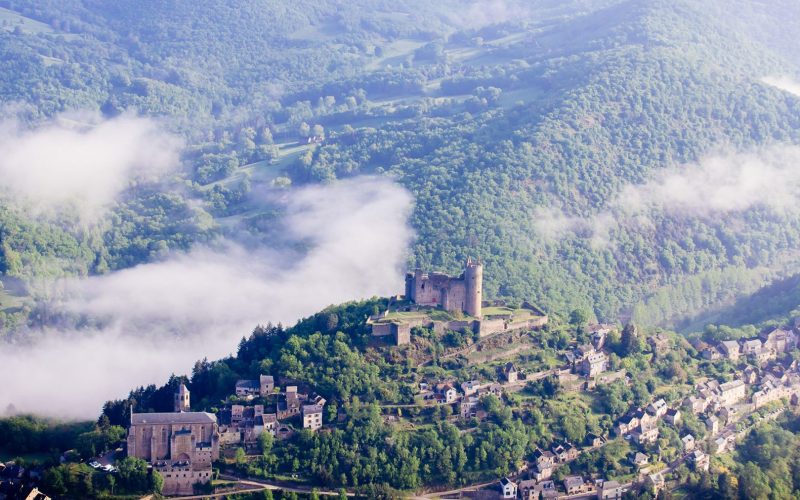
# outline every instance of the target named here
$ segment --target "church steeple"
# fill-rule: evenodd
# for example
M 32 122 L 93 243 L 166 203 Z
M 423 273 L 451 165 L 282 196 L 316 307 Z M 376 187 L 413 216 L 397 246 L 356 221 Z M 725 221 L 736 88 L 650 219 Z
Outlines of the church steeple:
M 186 412 L 190 411 L 190 393 L 188 389 L 182 382 L 174 395 L 174 412 Z

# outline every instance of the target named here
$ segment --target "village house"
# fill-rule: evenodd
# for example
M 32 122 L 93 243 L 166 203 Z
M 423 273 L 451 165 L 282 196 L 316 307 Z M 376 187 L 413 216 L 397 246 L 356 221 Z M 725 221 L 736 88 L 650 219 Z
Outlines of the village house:
M 313 405 L 303 405 L 302 409 L 303 423 L 303 428 L 315 431 L 322 427 L 322 416 L 323 406 L 315 404 Z
M 717 415 L 721 420 L 725 424 L 729 424 L 735 421 L 738 417 L 738 412 L 736 407 L 731 406 L 727 406 L 720 409 L 717 413 Z
M 761 351 L 762 347 L 762 343 L 760 339 L 756 338 L 757 339 L 753 339 L 745 340 L 742 344 L 742 353 L 747 356 L 757 356 Z
M 516 499 L 517 495 L 517 484 L 512 481 L 507 477 L 504 477 L 500 482 L 500 487 L 502 498 L 507 499 Z
M 470 381 L 464 382 L 461 384 L 461 389 L 465 396 L 471 396 L 477 393 L 481 387 L 481 383 L 477 380 Z
M 761 385 L 760 390 L 754 393 L 752 397 L 752 402 L 755 409 L 757 409 L 773 401 L 776 401 L 782 398 L 786 398 L 790 397 L 792 393 L 791 389 L 781 384 L 777 385 L 771 382 L 766 382 Z
M 624 416 L 618 421 L 616 429 L 618 435 L 623 436 L 628 434 L 634 430 L 638 426 L 640 422 L 638 417 L 634 414 L 629 414 Z
M 487 386 L 485 385 L 481 387 L 478 391 L 478 396 L 481 397 L 485 395 L 492 395 L 497 397 L 501 397 L 503 393 L 503 389 L 502 385 L 496 383 L 492 383 Z
M 645 486 L 657 497 L 659 492 L 665 487 L 665 480 L 662 474 L 660 473 L 649 474 L 646 479 Z
M 701 351 L 701 355 L 704 359 L 713 361 L 721 358 L 721 353 L 716 347 L 712 346 L 708 346 Z
M 742 374 L 742 380 L 748 385 L 755 385 L 758 381 L 758 370 L 754 367 L 748 365 L 744 370 Z
M 617 481 L 602 481 L 598 488 L 598 500 L 620 500 L 628 490 L 628 487 L 622 485 Z
M 676 427 L 680 425 L 681 417 L 681 413 L 679 409 L 668 408 L 664 416 L 664 421 L 669 424 Z
M 700 414 L 706 411 L 708 404 L 708 400 L 705 398 L 693 395 L 684 399 L 683 403 L 683 407 L 690 411 L 694 414 Z
M 608 366 L 608 356 L 602 352 L 593 352 L 586 356 L 581 363 L 581 373 L 587 377 L 594 377 L 606 371 Z
M 592 433 L 588 433 L 585 438 L 585 442 L 588 447 L 595 448 L 602 446 L 605 441 L 602 437 Z
M 725 358 L 733 361 L 737 361 L 741 353 L 741 347 L 738 341 L 733 340 L 729 340 L 720 342 L 718 348 Z
M 683 446 L 683 452 L 689 452 L 694 450 L 696 443 L 695 439 L 692 434 L 688 434 L 681 439 Z
M 297 386 L 287 386 L 285 389 L 284 400 L 278 404 L 277 415 L 277 419 L 282 420 L 300 414 L 303 401 L 307 401 L 307 395 L 298 393 L 298 389 Z
M 536 479 L 539 481 L 551 478 L 554 467 L 557 463 L 557 457 L 550 451 L 544 451 L 538 448 L 534 453 L 534 459 L 536 463 Z
M 708 471 L 710 463 L 710 458 L 707 454 L 700 450 L 696 450 L 688 456 L 688 460 L 694 470 L 699 471 Z
M 774 354 L 778 354 L 786 352 L 794 347 L 795 340 L 795 336 L 793 332 L 780 328 L 772 328 L 774 329 L 764 331 L 759 334 L 759 338 L 763 344 L 763 348 L 769 350 Z
M 274 427 L 264 423 L 266 417 L 266 421 L 277 420 L 276 414 L 269 414 L 265 416 L 263 405 L 246 406 L 240 405 L 231 405 L 231 407 L 222 409 L 217 415 L 219 427 L 220 439 L 220 443 L 224 445 L 238 444 L 244 442 L 252 442 L 256 440 L 259 434 L 265 430 L 268 430 L 274 434 Z
M 727 383 L 720 384 L 718 401 L 723 406 L 729 406 L 737 403 L 745 398 L 746 394 L 746 387 L 743 380 L 737 379 Z
M 590 335 L 593 347 L 597 350 L 601 350 L 605 345 L 607 337 L 615 328 L 613 325 L 601 324 L 588 325 L 586 332 Z
M 638 468 L 643 468 L 649 464 L 649 457 L 645 454 L 640 452 L 636 452 L 632 459 L 632 464 Z
M 591 484 L 585 482 L 582 476 L 574 475 L 576 476 L 566 476 L 563 481 L 564 487 L 567 495 L 574 495 L 582 493 L 585 493 L 590 490 Z
M 441 404 L 449 404 L 454 402 L 458 399 L 458 394 L 455 388 L 449 383 L 440 383 L 435 386 L 435 393 L 437 402 Z
M 517 487 L 519 498 L 524 499 L 528 499 L 532 492 L 538 482 L 536 479 L 525 479 L 527 480 L 522 480 L 517 483 Z
M 631 439 L 636 443 L 640 445 L 644 444 L 653 443 L 657 441 L 659 434 L 659 429 L 654 423 L 646 424 L 642 424 L 631 433 Z
M 559 463 L 564 463 L 568 462 L 577 458 L 579 454 L 579 450 L 573 445 L 566 441 L 562 443 L 557 445 L 552 448 L 552 452 L 555 456 Z
M 719 421 L 718 417 L 711 415 L 705 419 L 704 423 L 710 435 L 716 435 L 719 431 Z
M 663 399 L 659 399 L 654 402 L 649 404 L 646 408 L 647 413 L 657 418 L 661 417 L 665 414 L 668 409 L 667 402 Z
M 253 434 L 257 437 L 263 432 L 267 432 L 275 436 L 276 432 L 277 422 L 277 414 L 262 414 L 257 416 L 254 421 L 254 425 Z
M 479 405 L 480 399 L 476 396 L 473 395 L 462 398 L 460 404 L 460 415 L 462 419 L 468 419 L 473 418 L 477 416 L 477 412 Z
M 712 450 L 713 448 L 715 454 L 720 454 L 725 453 L 728 449 L 729 439 L 725 437 L 719 437 L 714 440 L 712 446 Z
M 538 483 L 529 493 L 528 500 L 534 500 L 556 498 L 558 498 L 560 495 L 553 480 L 546 480 Z
M 238 380 L 235 385 L 235 394 L 239 397 L 247 397 L 251 398 L 260 394 L 260 386 L 259 381 L 253 380 Z
M 509 383 L 514 383 L 518 381 L 518 372 L 513 363 L 509 362 L 504 365 L 503 369 L 503 373 L 505 380 Z

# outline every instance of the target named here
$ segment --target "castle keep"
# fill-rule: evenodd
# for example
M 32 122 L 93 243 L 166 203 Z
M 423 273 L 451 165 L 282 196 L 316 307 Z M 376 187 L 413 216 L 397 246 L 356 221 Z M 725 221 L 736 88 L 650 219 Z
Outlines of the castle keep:
M 451 277 L 443 273 L 433 272 L 429 274 L 417 268 L 414 273 L 407 273 L 405 297 L 417 305 L 439 307 L 451 312 L 463 311 L 471 317 L 481 318 L 483 264 L 479 261 L 474 262 L 469 257 L 466 262 L 464 272 L 458 277 Z
M 397 346 L 411 343 L 411 330 L 416 327 L 430 328 L 439 335 L 447 330 L 460 331 L 471 331 L 482 337 L 512 330 L 539 328 L 547 324 L 548 319 L 545 313 L 526 301 L 519 307 L 507 307 L 504 301 L 483 302 L 482 294 L 483 264 L 468 257 L 463 273 L 455 278 L 439 272 L 426 273 L 419 269 L 406 275 L 404 297 L 398 298 L 399 302 L 391 303 L 384 312 L 368 317 L 367 324 L 371 326 L 373 336 L 388 338 Z M 432 314 L 435 308 L 458 314 L 445 319 L 440 314 L 436 320 Z M 468 316 L 461 317 L 462 312 Z

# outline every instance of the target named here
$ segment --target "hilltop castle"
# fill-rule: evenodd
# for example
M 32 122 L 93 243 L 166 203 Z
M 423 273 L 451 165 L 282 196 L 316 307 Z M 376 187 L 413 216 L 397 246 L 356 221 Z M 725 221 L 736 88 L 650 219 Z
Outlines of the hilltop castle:
M 477 318 L 481 318 L 483 265 L 479 260 L 474 262 L 469 257 L 465 264 L 465 271 L 458 277 L 452 277 L 442 273 L 434 272 L 428 274 L 417 268 L 412 274 L 407 272 L 405 298 L 418 305 L 440 307 L 450 312 L 463 311 L 468 315 Z

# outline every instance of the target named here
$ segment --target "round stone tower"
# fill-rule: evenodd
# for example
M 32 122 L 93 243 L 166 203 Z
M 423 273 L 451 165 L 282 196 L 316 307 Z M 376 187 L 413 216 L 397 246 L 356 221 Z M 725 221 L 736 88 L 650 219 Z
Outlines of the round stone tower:
M 482 316 L 481 308 L 482 302 L 482 279 L 483 267 L 481 261 L 473 262 L 471 258 L 468 258 L 466 263 L 465 272 L 466 291 L 465 312 L 471 316 L 479 318 Z

